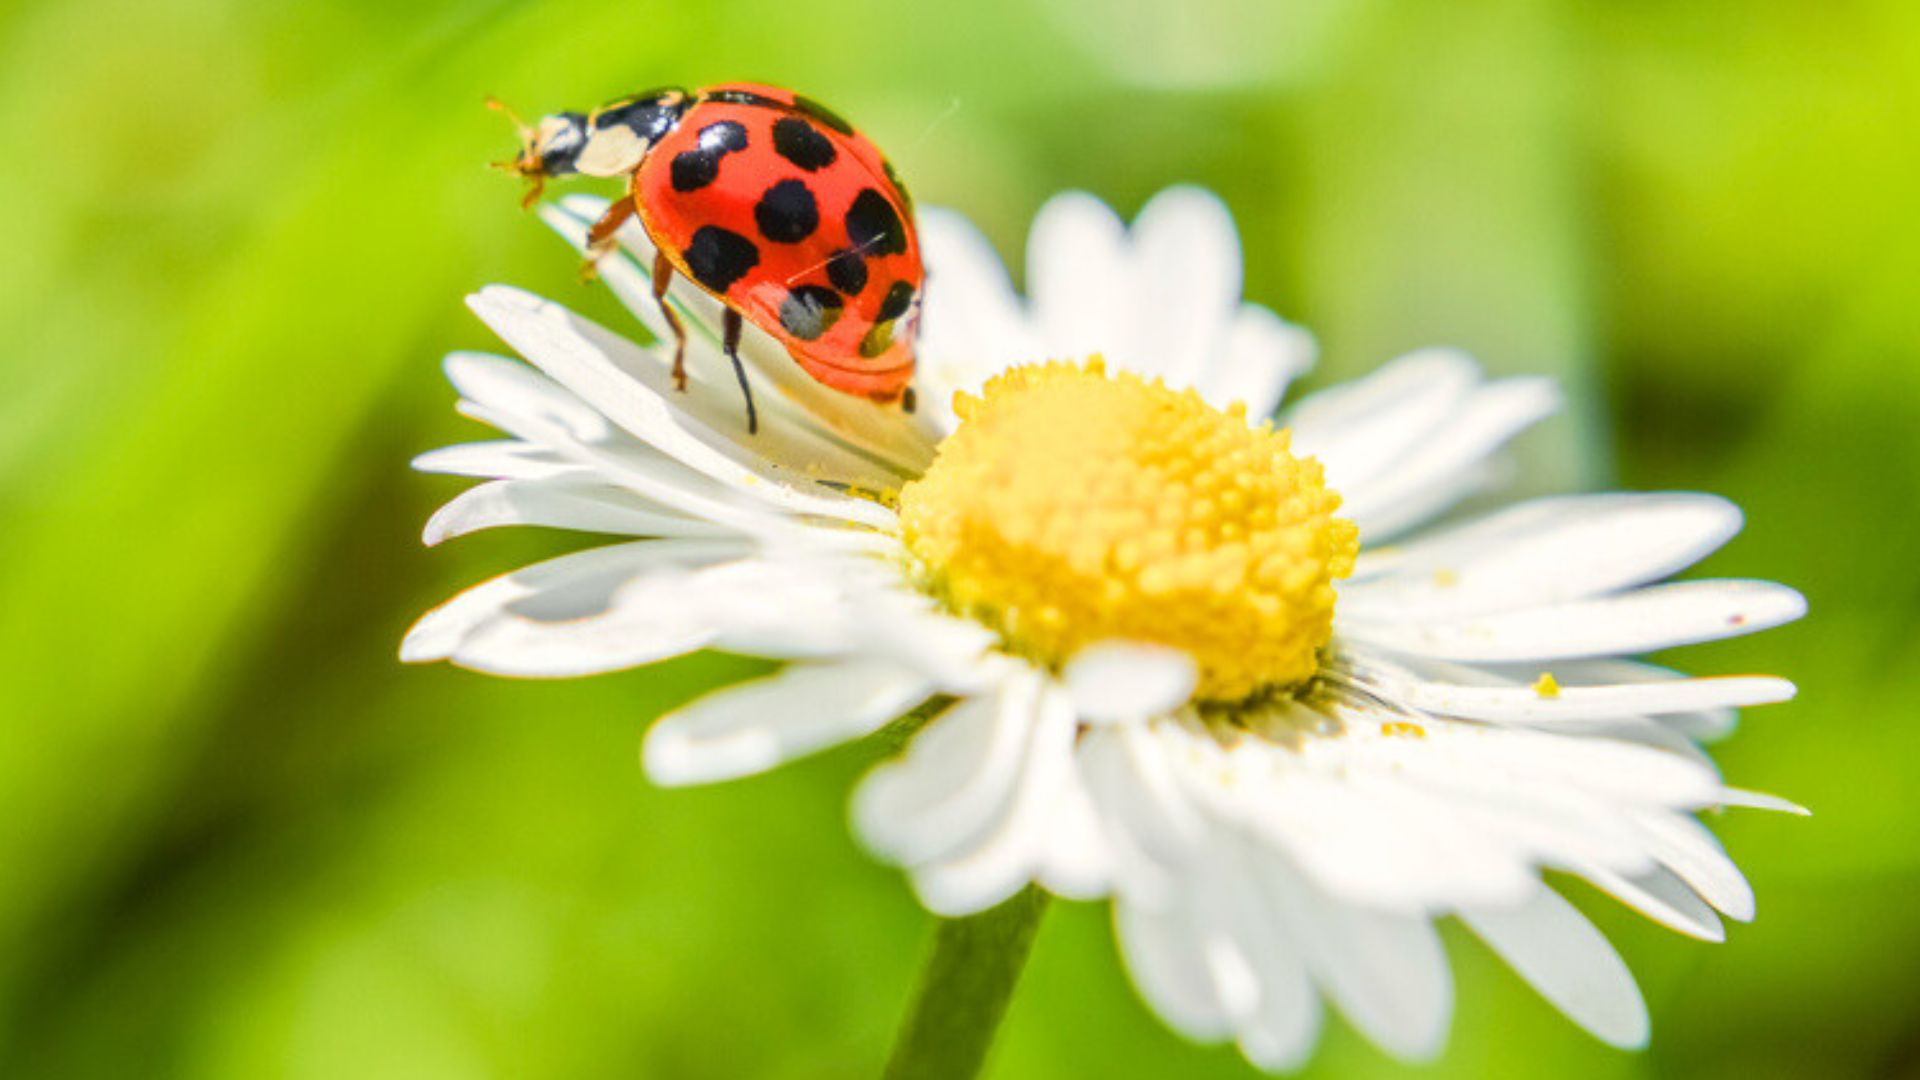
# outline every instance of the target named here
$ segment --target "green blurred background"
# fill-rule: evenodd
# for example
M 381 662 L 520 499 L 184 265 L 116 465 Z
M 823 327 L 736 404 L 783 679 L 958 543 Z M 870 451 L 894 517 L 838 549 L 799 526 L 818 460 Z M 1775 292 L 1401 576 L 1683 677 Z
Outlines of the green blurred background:
M 635 761 L 648 718 L 745 666 L 712 656 L 595 680 L 533 684 L 396 664 L 395 645 L 412 616 L 465 585 L 580 539 L 487 533 L 429 554 L 416 530 L 457 483 L 407 472 L 410 454 L 479 433 L 453 415 L 438 356 L 492 343 L 459 302 L 486 281 L 512 282 L 619 320 L 487 162 L 513 141 L 486 93 L 538 113 L 661 83 L 751 78 L 799 86 L 857 119 L 900 165 L 921 201 L 960 206 L 1016 257 L 1030 216 L 1051 191 L 1086 186 L 1130 215 L 1160 185 L 1195 180 L 1222 192 L 1242 224 L 1250 296 L 1319 331 L 1326 352 L 1314 382 L 1356 373 L 1418 343 L 1464 344 L 1500 371 L 1551 370 L 1574 386 L 1570 412 L 1529 437 L 1532 483 L 1717 489 L 1749 509 L 1749 531 L 1705 572 L 1776 577 L 1806 590 L 1815 614 L 1801 626 L 1684 655 L 1701 672 L 1782 671 L 1801 683 L 1798 703 L 1754 712 L 1719 756 L 1732 780 L 1808 802 L 1812 821 L 1735 813 L 1718 826 L 1760 890 L 1762 918 L 1717 947 L 1675 937 L 1576 889 L 1638 973 L 1656 1016 L 1651 1050 L 1620 1055 L 1589 1041 L 1456 932 L 1459 1007 L 1449 1056 L 1422 1075 L 1920 1076 L 1920 808 L 1915 807 L 1920 585 L 1920 8 L 1906 0 L 1327 2 L 607 3 L 21 0 L 0 13 L 0 113 L 13 148 L 0 168 L 0 719 L 0 1075 L 11 1077 L 853 1077 L 876 1073 L 927 938 L 929 919 L 846 835 L 844 793 L 877 751 L 851 747 L 761 779 L 692 792 L 651 790 Z M 1102 907 L 1060 904 L 1050 915 L 990 1071 L 994 1077 L 1251 1076 L 1232 1050 L 1185 1045 L 1138 1004 L 1115 958 Z M 1313 1075 L 1397 1075 L 1403 1071 L 1336 1026 Z

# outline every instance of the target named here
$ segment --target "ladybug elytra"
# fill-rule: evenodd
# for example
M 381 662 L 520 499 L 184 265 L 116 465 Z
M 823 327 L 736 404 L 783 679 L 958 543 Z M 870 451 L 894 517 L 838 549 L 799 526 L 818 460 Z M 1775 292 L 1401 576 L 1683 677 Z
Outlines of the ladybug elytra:
M 628 189 L 588 231 L 590 261 L 611 250 L 618 227 L 636 215 L 656 248 L 653 294 L 676 338 L 674 378 L 684 391 L 685 328 L 665 297 L 673 274 L 682 275 L 724 304 L 722 339 L 747 402 L 749 431 L 758 429 L 752 397 L 737 351 L 745 320 L 775 337 L 808 375 L 836 390 L 910 408 L 915 333 L 924 274 L 908 194 L 875 146 L 834 113 L 792 91 L 750 83 L 729 83 L 693 92 L 668 87 L 631 96 L 585 114 L 562 111 L 521 128 L 522 150 L 506 167 L 531 181 L 527 205 L 536 200 L 548 176 L 629 177 Z

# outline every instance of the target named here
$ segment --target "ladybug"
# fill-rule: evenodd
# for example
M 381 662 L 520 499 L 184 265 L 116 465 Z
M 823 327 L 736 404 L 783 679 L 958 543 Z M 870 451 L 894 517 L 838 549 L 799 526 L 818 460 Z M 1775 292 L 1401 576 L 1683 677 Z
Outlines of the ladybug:
M 628 189 L 588 231 L 588 264 L 613 248 L 615 231 L 635 215 L 657 249 L 651 291 L 676 338 L 673 373 L 678 389 L 685 390 L 685 327 L 665 296 L 674 273 L 686 278 L 724 304 L 722 341 L 746 399 L 749 432 L 758 430 L 752 395 L 737 351 L 745 320 L 776 338 L 809 376 L 835 390 L 913 409 L 914 339 L 924 273 L 907 190 L 875 146 L 832 111 L 792 91 L 751 83 L 729 83 L 692 92 L 665 87 L 617 100 L 586 114 L 562 111 L 520 128 L 523 148 L 505 167 L 530 181 L 526 205 L 537 199 L 548 176 L 628 177 Z

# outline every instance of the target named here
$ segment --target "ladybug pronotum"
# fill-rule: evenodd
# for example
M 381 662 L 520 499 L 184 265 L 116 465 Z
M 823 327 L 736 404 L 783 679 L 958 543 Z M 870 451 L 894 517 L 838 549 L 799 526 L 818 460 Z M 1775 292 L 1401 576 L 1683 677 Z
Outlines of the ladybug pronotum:
M 757 419 L 738 349 L 745 319 L 777 339 L 807 374 L 835 390 L 912 408 L 913 343 L 924 276 L 908 193 L 874 145 L 825 107 L 787 90 L 751 83 L 731 83 L 692 92 L 669 87 L 628 97 L 587 113 L 557 112 L 522 130 L 522 150 L 506 167 L 531 181 L 527 204 L 536 200 L 548 176 L 629 177 L 628 189 L 588 231 L 590 261 L 612 249 L 617 227 L 636 215 L 657 250 L 652 291 L 676 339 L 674 378 L 683 391 L 686 330 L 665 296 L 674 273 L 684 276 L 724 304 L 722 339 L 746 400 L 749 432 L 757 430 Z

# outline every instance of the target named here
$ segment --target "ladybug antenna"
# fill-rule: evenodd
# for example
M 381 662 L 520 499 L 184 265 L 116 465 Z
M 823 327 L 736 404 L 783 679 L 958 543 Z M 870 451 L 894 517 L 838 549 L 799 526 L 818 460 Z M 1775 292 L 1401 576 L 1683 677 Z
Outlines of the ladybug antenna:
M 537 131 L 525 122 L 513 109 L 490 94 L 484 101 L 486 107 L 505 116 L 512 123 L 521 142 L 520 153 L 512 160 L 491 162 L 490 167 L 518 175 L 528 181 L 529 188 L 522 202 L 523 208 L 529 208 L 539 199 L 544 187 L 545 175 L 535 151 Z
M 488 95 L 483 103 L 490 110 L 503 114 L 514 126 L 525 147 L 530 147 L 534 136 L 534 130 L 509 106 L 494 96 Z

